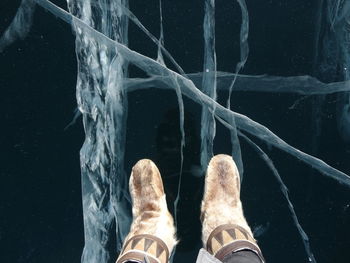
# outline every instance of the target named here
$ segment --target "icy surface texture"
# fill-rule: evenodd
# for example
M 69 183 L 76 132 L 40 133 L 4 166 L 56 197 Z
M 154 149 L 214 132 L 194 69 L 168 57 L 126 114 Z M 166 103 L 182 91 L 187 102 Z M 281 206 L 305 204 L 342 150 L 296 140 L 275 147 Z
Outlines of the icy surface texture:
M 338 78 L 346 81 L 350 79 L 350 2 L 346 0 L 325 0 L 319 2 L 319 18 L 317 22 L 318 28 L 316 39 L 315 69 L 315 73 L 321 80 L 329 82 L 335 81 L 334 76 L 339 76 Z M 337 124 L 339 132 L 344 141 L 350 142 L 350 92 L 338 94 L 337 113 Z M 316 101 L 314 110 L 316 122 L 318 127 L 316 127 L 317 133 L 319 133 L 321 124 L 322 104 L 324 103 L 325 97 L 321 95 Z M 328 78 L 331 76 L 332 80 Z
M 84 213 L 85 245 L 81 262 L 107 262 L 110 256 L 107 248 L 112 236 L 117 234 L 117 242 L 120 246 L 121 242 L 127 233 L 130 217 L 126 209 L 127 202 L 125 189 L 127 184 L 124 168 L 125 135 L 127 111 L 127 102 L 126 93 L 122 86 L 121 80 L 127 77 L 127 62 L 118 54 L 117 50 L 97 41 L 91 34 L 78 24 L 74 22 L 73 26 L 76 33 L 76 51 L 78 63 L 77 92 L 78 109 L 82 112 L 86 138 L 80 153 L 81 157 L 83 207 Z M 128 20 L 119 7 L 120 5 L 127 6 L 127 1 L 78 1 L 67 1 L 71 13 L 88 25 L 110 38 L 120 43 L 127 45 Z
M 201 132 L 202 148 L 201 157 L 202 169 L 213 154 L 213 140 L 215 136 L 215 121 L 218 120 L 230 130 L 233 154 L 242 175 L 243 171 L 238 135 L 248 142 L 268 165 L 279 184 L 282 192 L 285 197 L 294 222 L 301 236 L 309 261 L 316 262 L 310 247 L 309 239 L 300 224 L 288 195 L 288 191 L 272 161 L 267 155 L 249 136 L 259 139 L 297 158 L 317 170 L 322 174 L 350 187 L 350 177 L 319 159 L 293 147 L 273 133 L 266 127 L 245 116 L 230 109 L 230 104 L 223 106 L 216 102 L 216 90 L 273 92 L 284 93 L 296 93 L 306 95 L 320 95 L 338 93 L 343 98 L 340 113 L 341 130 L 345 139 L 349 136 L 349 62 L 349 4 L 345 1 L 325 1 L 332 7 L 328 16 L 331 28 L 341 44 L 339 54 L 344 71 L 344 78 L 327 84 L 309 76 L 282 77 L 266 76 L 248 76 L 239 74 L 247 59 L 249 51 L 248 44 L 249 19 L 247 7 L 244 0 L 238 0 L 242 13 L 242 21 L 240 39 L 241 59 L 233 73 L 218 72 L 216 66 L 215 41 L 215 5 L 213 0 L 205 0 L 204 31 L 204 58 L 203 73 L 186 74 L 165 48 L 162 29 L 159 40 L 153 36 L 129 10 L 127 0 L 106 0 L 102 1 L 76 0 L 68 0 L 68 12 L 45 0 L 24 0 L 13 22 L 2 38 L 0 44 L 1 50 L 17 38 L 23 38 L 28 31 L 35 2 L 72 26 L 76 35 L 76 51 L 78 63 L 77 94 L 78 107 L 83 116 L 84 127 L 86 136 L 81 155 L 85 241 L 82 262 L 107 262 L 113 256 L 107 248 L 111 240 L 116 240 L 115 254 L 120 249 L 123 239 L 127 233 L 130 222 L 130 200 L 128 196 L 124 162 L 127 109 L 127 92 L 151 88 L 174 90 L 178 99 L 180 111 L 181 149 L 184 145 L 184 113 L 182 95 L 186 96 L 202 106 Z M 128 48 L 128 20 L 136 24 L 158 47 L 158 58 L 153 59 Z M 142 79 L 128 78 L 128 64 L 133 64 L 150 77 Z M 164 54 L 176 68 L 177 72 L 164 65 Z M 179 200 L 179 190 L 175 205 L 175 220 L 176 218 L 176 205 Z M 181 175 L 178 186 L 180 190 Z
M 216 89 L 216 63 L 215 40 L 215 0 L 205 0 L 205 14 L 203 27 L 204 29 L 204 60 L 203 71 L 202 84 L 201 88 L 202 92 L 215 100 L 217 96 Z M 202 108 L 201 123 L 201 127 L 204 127 L 201 130 L 201 164 L 203 171 L 213 155 L 213 142 L 215 135 L 216 126 L 215 124 L 214 113 L 209 111 L 210 110 L 205 107 Z
M 32 23 L 32 19 L 35 8 L 35 2 L 30 0 L 22 0 L 21 4 L 11 24 L 0 39 L 0 52 L 9 45 L 11 45 L 15 40 L 20 39 L 24 39 L 29 31 Z
M 334 14 L 331 21 L 331 27 L 334 31 L 339 49 L 338 62 L 339 60 L 339 67 L 341 68 L 342 74 L 345 80 L 350 80 L 350 2 L 345 0 L 340 0 L 333 3 L 334 12 L 330 11 L 330 15 Z M 350 142 L 350 92 L 339 94 L 338 111 L 338 128 L 341 135 L 345 141 Z M 329 5 L 332 6 L 330 1 Z

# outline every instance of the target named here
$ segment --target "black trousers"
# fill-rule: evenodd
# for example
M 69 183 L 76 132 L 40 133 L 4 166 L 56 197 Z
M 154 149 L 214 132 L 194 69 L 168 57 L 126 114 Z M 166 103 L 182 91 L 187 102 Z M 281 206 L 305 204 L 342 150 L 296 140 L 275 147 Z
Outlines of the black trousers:
M 233 253 L 229 254 L 223 259 L 223 263 L 262 263 L 262 262 L 258 256 L 253 252 L 249 250 L 243 250 Z M 136 263 L 133 261 L 129 261 L 126 263 Z
M 244 250 L 229 254 L 223 259 L 223 263 L 262 263 L 259 257 L 253 252 L 249 250 Z

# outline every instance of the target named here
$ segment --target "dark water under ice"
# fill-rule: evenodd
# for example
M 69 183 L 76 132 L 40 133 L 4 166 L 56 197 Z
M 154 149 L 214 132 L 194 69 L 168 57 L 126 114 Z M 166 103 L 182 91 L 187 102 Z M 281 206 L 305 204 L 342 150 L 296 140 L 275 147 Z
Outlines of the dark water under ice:
M 0 134 L 0 201 L 0 262 L 79 262 L 84 244 L 83 233 L 79 153 L 84 137 L 81 120 L 65 129 L 73 118 L 76 105 L 75 91 L 76 75 L 76 64 L 73 35 L 70 27 L 38 7 L 28 38 L 18 41 L 0 54 L 0 121 L 1 125 Z M 251 20 L 249 60 L 241 73 L 253 75 L 266 74 L 280 76 L 317 75 L 314 64 L 316 11 L 318 1 L 293 1 L 271 0 L 267 1 L 247 1 Z M 309 236 L 312 250 L 318 262 L 347 262 L 350 257 L 350 188 L 324 176 L 288 155 L 259 142 L 272 159 L 289 189 L 290 196 L 301 224 Z M 290 94 L 247 92 L 233 92 L 231 105 L 235 111 L 242 113 L 263 124 L 293 146 L 318 157 L 345 173 L 350 174 L 350 144 L 343 141 L 338 132 L 336 122 L 336 94 L 326 96 L 320 119 L 319 131 L 315 130 L 313 108 L 317 96 L 306 97 Z M 177 97 L 172 91 L 150 89 L 130 93 L 126 148 L 126 172 L 130 173 L 131 166 L 140 158 L 151 158 L 158 164 L 164 180 L 170 207 L 175 198 L 179 157 L 180 132 L 178 128 Z M 291 218 L 287 205 L 271 172 L 251 148 L 242 139 L 242 153 L 245 171 L 242 187 L 242 200 L 247 220 L 255 232 L 267 262 L 292 262 L 306 262 L 307 258 L 300 238 Z M 199 164 L 200 106 L 185 98 L 185 128 L 187 143 L 184 153 L 184 171 L 179 211 L 179 237 L 181 241 L 174 262 L 194 262 L 200 243 L 199 205 L 203 183 L 202 178 L 193 176 L 194 167 Z M 202 1 L 164 1 L 164 19 L 165 45 L 186 72 L 201 72 L 203 63 L 202 16 Z M 240 15 L 237 5 L 217 0 L 217 49 L 218 69 L 232 72 L 239 57 L 239 31 Z M 157 15 L 158 10 L 156 4 L 145 7 L 141 1 L 130 1 L 130 8 L 150 31 L 157 35 L 159 22 L 149 17 Z M 151 57 L 156 57 L 154 45 L 134 26 L 130 24 L 129 39 L 131 48 Z M 16 11 L 20 1 L 2 1 L 0 5 L 0 34 L 7 27 Z M 229 131 L 218 123 L 214 152 L 230 154 Z M 218 101 L 224 105 L 228 93 L 223 91 L 218 93 Z M 317 76 L 324 81 L 336 81 L 338 76 Z M 131 76 L 137 76 L 142 73 L 131 67 Z M 64 8 L 65 1 L 52 1 Z

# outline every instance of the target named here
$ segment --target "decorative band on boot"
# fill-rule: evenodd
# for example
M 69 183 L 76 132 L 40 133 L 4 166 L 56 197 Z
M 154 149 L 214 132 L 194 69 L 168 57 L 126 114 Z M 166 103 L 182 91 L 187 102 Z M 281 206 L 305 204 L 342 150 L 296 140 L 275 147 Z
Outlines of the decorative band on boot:
M 207 243 L 207 251 L 213 255 L 221 261 L 223 260 L 226 255 L 236 252 L 244 250 L 248 250 L 253 252 L 260 258 L 261 262 L 265 262 L 262 253 L 255 240 L 245 229 L 238 225 L 232 224 L 225 224 L 219 226 L 213 230 L 209 236 Z
M 169 256 L 169 251 L 165 243 L 159 238 L 155 236 L 146 234 L 142 234 L 140 235 L 136 235 L 132 237 L 126 242 L 122 251 L 116 263 L 123 263 L 128 261 L 143 262 L 148 262 L 144 259 L 147 259 L 151 263 L 167 263 Z

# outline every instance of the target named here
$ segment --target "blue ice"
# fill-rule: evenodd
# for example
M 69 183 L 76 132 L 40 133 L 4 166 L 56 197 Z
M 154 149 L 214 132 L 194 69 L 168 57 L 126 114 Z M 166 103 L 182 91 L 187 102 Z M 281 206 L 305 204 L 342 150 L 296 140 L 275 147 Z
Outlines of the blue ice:
M 293 156 L 327 176 L 350 187 L 350 177 L 317 158 L 294 148 L 263 125 L 242 114 L 232 111 L 229 98 L 227 105 L 220 105 L 217 101 L 217 90 L 242 91 L 248 91 L 291 93 L 306 95 L 323 95 L 337 93 L 341 99 L 338 109 L 339 120 L 338 124 L 339 130 L 345 140 L 350 141 L 350 84 L 349 80 L 350 56 L 350 32 L 349 1 L 330 1 L 329 18 L 332 30 L 339 39 L 344 75 L 343 81 L 338 82 L 324 83 L 311 76 L 284 77 L 261 75 L 242 75 L 240 72 L 248 58 L 249 15 L 245 0 L 237 0 L 242 14 L 242 20 L 240 36 L 240 60 L 236 65 L 232 73 L 218 71 L 215 50 L 215 0 L 205 0 L 204 33 L 204 57 L 203 72 L 191 74 L 185 72 L 164 46 L 163 30 L 159 39 L 152 35 L 129 9 L 127 0 L 119 0 L 113 1 L 67 0 L 68 12 L 47 0 L 23 0 L 12 23 L 0 40 L 0 51 L 17 39 L 24 38 L 30 29 L 34 7 L 38 5 L 71 25 L 76 35 L 76 52 L 78 60 L 77 97 L 78 108 L 83 117 L 85 140 L 80 153 L 82 179 L 85 240 L 82 262 L 107 262 L 111 257 L 106 245 L 114 234 L 117 238 L 117 250 L 119 250 L 130 225 L 130 199 L 126 190 L 127 178 L 124 167 L 126 124 L 128 111 L 127 98 L 128 92 L 154 87 L 173 90 L 177 95 L 180 112 L 181 148 L 185 147 L 183 95 L 202 105 L 201 134 L 201 163 L 203 171 L 213 153 L 213 143 L 215 136 L 217 120 L 228 128 L 231 134 L 232 154 L 243 176 L 243 161 L 240 149 L 240 139 L 246 140 L 256 151 L 259 157 L 265 161 L 279 184 L 282 192 L 285 197 L 295 225 L 299 232 L 309 261 L 316 262 L 308 237 L 300 224 L 289 196 L 287 188 L 269 156 L 254 142 L 252 138 L 263 141 Z M 130 49 L 128 45 L 128 22 L 134 22 L 158 47 L 158 58 L 153 59 Z M 130 63 L 147 73 L 148 78 L 128 78 L 128 67 Z M 167 57 L 177 71 L 172 70 L 165 65 L 163 56 Z M 175 205 L 175 220 L 177 203 L 179 199 L 179 190 Z M 182 187 L 180 175 L 178 190 Z M 116 228 L 111 230 L 115 222 Z

